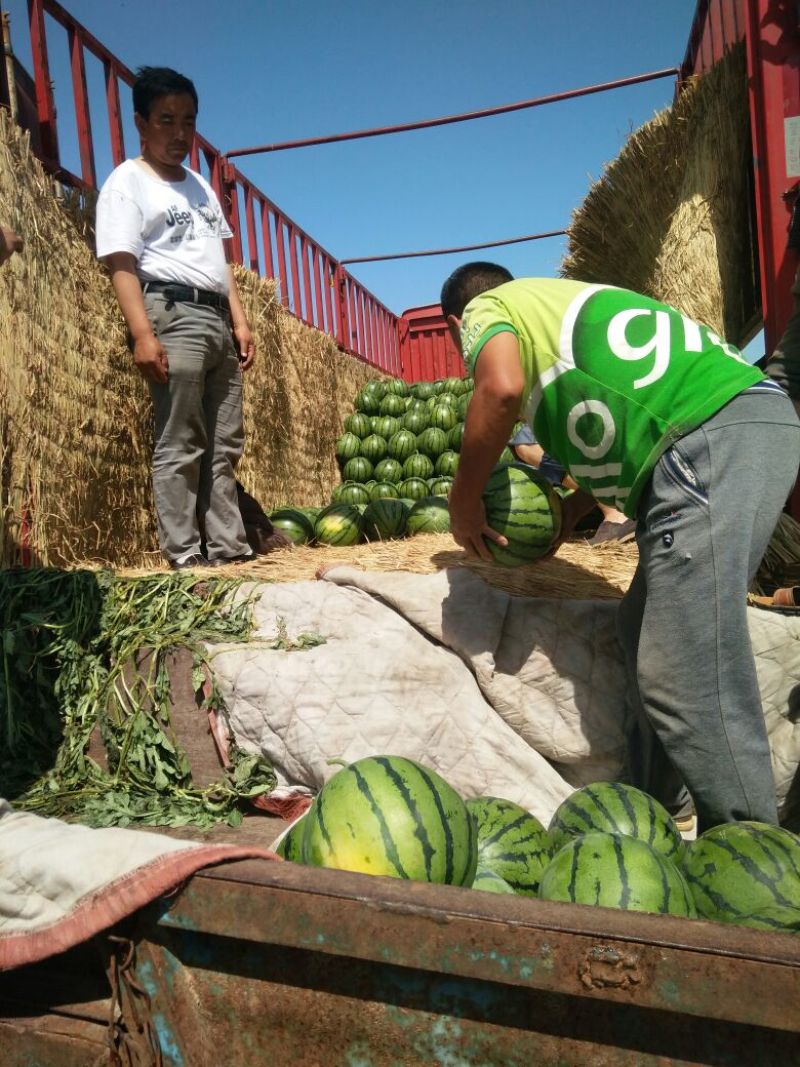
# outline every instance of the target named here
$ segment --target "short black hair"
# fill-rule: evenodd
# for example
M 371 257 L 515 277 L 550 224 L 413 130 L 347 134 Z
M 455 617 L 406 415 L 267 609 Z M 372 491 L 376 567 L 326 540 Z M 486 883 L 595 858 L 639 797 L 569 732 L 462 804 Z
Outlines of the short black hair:
M 452 315 L 461 319 L 465 307 L 476 296 L 486 291 L 513 280 L 513 275 L 504 267 L 490 262 L 476 261 L 459 266 L 446 280 L 441 290 L 441 305 L 445 317 Z
M 191 96 L 197 110 L 199 105 L 197 92 L 191 80 L 171 68 L 142 66 L 136 71 L 137 76 L 133 86 L 133 98 L 134 112 L 148 119 L 153 103 L 157 98 L 173 94 L 187 94 Z

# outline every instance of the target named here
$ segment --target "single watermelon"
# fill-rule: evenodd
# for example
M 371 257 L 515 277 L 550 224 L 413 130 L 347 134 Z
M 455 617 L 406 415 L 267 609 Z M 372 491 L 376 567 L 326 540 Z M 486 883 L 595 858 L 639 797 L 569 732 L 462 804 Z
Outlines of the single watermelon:
M 305 821 L 307 813 L 305 813 L 294 821 L 273 845 L 273 851 L 282 858 L 287 861 L 298 863 L 302 863 L 302 847 L 305 828 Z
M 302 512 L 297 509 L 282 508 L 272 512 L 270 516 L 270 520 L 275 529 L 286 535 L 294 544 L 306 544 L 314 538 L 314 525 Z
M 406 459 L 403 465 L 403 473 L 405 478 L 418 478 L 427 479 L 434 473 L 434 465 L 429 457 L 418 452 L 416 452 Z
M 457 397 L 463 394 L 466 388 L 465 381 L 463 378 L 455 377 L 449 377 L 444 380 L 444 391 L 453 394 Z
M 593 830 L 620 833 L 645 840 L 649 845 L 668 858 L 679 863 L 683 850 L 682 838 L 673 820 L 663 806 L 649 795 L 630 785 L 613 782 L 599 782 L 579 788 L 563 801 L 554 814 L 549 825 L 549 832 L 555 850 L 567 843 L 571 837 Z
M 417 440 L 417 445 L 418 451 L 426 455 L 435 461 L 447 448 L 447 435 L 444 430 L 434 427 L 430 427 L 418 435 Z
M 398 489 L 401 495 L 401 499 L 406 498 L 415 501 L 417 501 L 429 495 L 427 483 L 424 479 L 416 477 L 412 477 L 406 479 L 398 485 Z
M 428 429 L 430 420 L 427 411 L 418 409 L 411 409 L 405 413 L 402 419 L 403 428 L 404 428 L 417 435 Z
M 463 422 L 466 418 L 467 413 L 472 397 L 472 391 L 468 391 L 459 397 L 456 406 L 456 412 L 459 418 Z
M 364 512 L 364 536 L 368 541 L 400 539 L 405 535 L 409 508 L 406 504 L 395 498 L 380 498 L 372 501 Z
M 449 449 L 459 454 L 461 448 L 464 430 L 464 426 L 463 422 L 458 422 L 448 433 L 448 445 Z
M 346 461 L 342 470 L 343 478 L 348 481 L 365 482 L 369 479 L 373 472 L 373 464 L 364 456 L 360 455 Z
M 347 431 L 337 439 L 335 445 L 335 453 L 339 463 L 343 465 L 350 459 L 357 457 L 360 451 L 361 439 L 353 433 Z
M 385 482 L 377 482 L 369 489 L 369 501 L 385 498 L 399 498 L 399 492 L 396 484 Z
M 481 869 L 479 865 L 471 887 L 476 890 L 480 890 L 500 894 L 506 894 L 515 895 L 515 890 L 503 879 L 492 871 L 487 869 Z
M 472 885 L 477 863 L 476 833 L 474 823 L 459 795 L 435 772 L 403 757 L 377 756 L 356 761 L 340 771 L 326 783 L 306 817 L 303 850 L 304 861 L 313 865 L 400 878 L 467 886 Z
M 387 449 L 387 443 L 385 439 L 374 433 L 361 441 L 360 450 L 360 455 L 367 458 L 373 465 L 379 462 L 386 457 Z
M 387 392 L 405 398 L 409 395 L 409 386 L 402 378 L 392 378 L 385 382 Z
M 435 496 L 441 496 L 448 497 L 453 483 L 453 479 L 446 477 L 428 479 L 430 495 Z
M 542 873 L 539 891 L 541 899 L 681 916 L 695 918 L 696 912 L 689 887 L 678 866 L 641 839 L 622 834 L 591 831 L 572 839 L 558 851 Z
M 371 428 L 370 417 L 362 412 L 354 412 L 346 417 L 344 421 L 344 430 L 362 439 L 370 434 Z
M 412 386 L 411 390 L 416 399 L 426 400 L 435 395 L 435 390 L 431 382 L 417 382 Z
M 514 802 L 485 795 L 468 801 L 467 806 L 476 823 L 478 838 L 478 872 L 491 874 L 505 881 L 517 893 L 530 896 L 537 895 L 542 873 L 552 858 L 550 838 L 546 829 L 536 817 Z
M 361 540 L 362 532 L 362 515 L 355 505 L 344 503 L 332 505 L 322 511 L 315 525 L 315 536 L 317 541 L 323 544 L 349 546 L 357 543 Z
M 795 934 L 800 934 L 800 907 L 773 904 L 747 915 L 739 916 L 730 920 L 732 924 L 747 926 L 761 930 L 770 930 L 774 932 L 783 932 Z
M 446 500 L 438 496 L 426 496 L 417 500 L 411 509 L 408 517 L 407 528 L 408 535 L 413 535 L 425 533 L 445 533 L 450 531 L 450 517 Z
M 386 457 L 375 466 L 374 475 L 377 481 L 386 482 L 393 484 L 397 484 L 403 477 L 402 463 L 390 457 Z
M 800 908 L 800 839 L 793 833 L 764 823 L 744 821 L 715 826 L 686 846 L 683 862 L 683 869 L 691 889 L 698 912 L 702 917 L 728 922 L 772 906 Z
M 381 437 L 386 441 L 402 427 L 400 419 L 387 415 L 376 417 L 374 431 L 374 433 Z
M 457 452 L 451 450 L 443 451 L 437 459 L 435 465 L 435 472 L 437 476 L 453 477 L 458 469 L 459 460 L 459 456 Z
M 378 389 L 365 386 L 358 394 L 355 400 L 355 404 L 356 410 L 370 416 L 379 414 L 381 405 L 382 395 Z
M 396 417 L 404 414 L 406 407 L 404 398 L 389 392 L 380 402 L 380 414 L 386 416 L 392 416 Z
M 416 451 L 416 436 L 408 430 L 400 430 L 389 439 L 388 446 L 388 452 L 390 457 L 395 459 L 402 463 L 411 455 Z
M 318 506 L 298 506 L 292 510 L 299 511 L 309 520 L 313 526 L 322 508 Z
M 343 483 L 335 488 L 332 495 L 332 503 L 349 503 L 355 505 L 368 503 L 370 499 L 370 491 L 366 486 L 360 483 L 351 481 Z
M 488 526 L 508 539 L 508 546 L 502 546 L 491 540 L 485 540 L 496 562 L 506 566 L 515 566 L 532 561 L 547 553 L 553 543 L 558 537 L 561 527 L 561 502 L 548 480 L 531 467 L 521 463 L 496 465 L 489 478 L 483 494 L 483 500 Z

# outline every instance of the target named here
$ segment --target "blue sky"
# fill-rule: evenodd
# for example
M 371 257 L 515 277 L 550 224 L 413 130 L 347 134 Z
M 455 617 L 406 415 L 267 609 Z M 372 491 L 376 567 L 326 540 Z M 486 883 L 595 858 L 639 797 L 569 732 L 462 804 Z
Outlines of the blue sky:
M 644 3 L 627 0 L 503 0 L 403 0 L 403 4 L 361 0 L 282 0 L 191 0 L 63 0 L 63 5 L 129 67 L 151 64 L 175 66 L 194 80 L 200 96 L 199 131 L 220 149 L 327 134 L 479 109 L 678 65 L 686 45 L 696 0 Z M 674 87 L 671 78 L 531 110 L 437 129 L 242 159 L 238 167 L 293 219 L 338 258 L 468 244 L 565 227 L 592 180 L 617 153 L 630 132 L 671 101 Z M 351 271 L 395 312 L 437 301 L 442 280 L 457 264 L 475 256 L 463 255 L 355 266 Z M 51 22 L 49 35 L 64 164 L 77 170 L 65 33 Z M 518 276 L 556 273 L 565 244 L 558 238 L 479 254 L 504 263 Z M 12 38 L 18 58 L 30 68 L 26 0 L 1 0 L 11 17 Z M 102 110 L 93 113 L 101 177 L 110 169 Z M 88 65 L 89 94 L 102 101 L 101 69 Z M 130 155 L 138 149 L 128 115 L 126 145 Z

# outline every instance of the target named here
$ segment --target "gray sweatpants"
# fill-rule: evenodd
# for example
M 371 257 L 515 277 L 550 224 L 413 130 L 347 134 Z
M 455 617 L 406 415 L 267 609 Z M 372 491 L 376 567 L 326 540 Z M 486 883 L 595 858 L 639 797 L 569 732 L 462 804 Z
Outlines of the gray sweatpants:
M 155 444 L 153 462 L 153 485 L 161 551 L 168 560 L 178 561 L 201 550 L 201 527 L 204 531 L 208 559 L 250 554 L 238 505 L 234 471 L 243 450 L 242 375 L 226 311 L 186 302 L 168 303 L 163 293 L 149 293 L 144 296 L 145 307 L 156 334 L 168 355 L 169 375 L 167 384 L 150 383 L 155 419 Z
M 800 424 L 789 399 L 772 384 L 745 391 L 663 454 L 639 502 L 637 536 L 640 559 L 633 581 L 618 610 L 618 633 L 628 669 L 630 780 L 673 810 L 679 806 L 684 782 L 694 800 L 700 832 L 716 824 L 742 819 L 777 823 L 775 793 L 768 745 L 747 621 L 746 595 L 798 473 L 800 461 Z

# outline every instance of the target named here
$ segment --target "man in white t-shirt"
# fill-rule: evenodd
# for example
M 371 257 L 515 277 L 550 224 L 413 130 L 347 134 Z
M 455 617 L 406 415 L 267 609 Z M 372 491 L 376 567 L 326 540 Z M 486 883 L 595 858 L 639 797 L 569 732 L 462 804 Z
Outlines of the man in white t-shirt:
M 152 394 L 155 419 L 153 485 L 161 551 L 173 569 L 247 561 L 255 557 L 247 541 L 238 503 L 234 472 L 243 448 L 242 373 L 251 366 L 255 352 L 253 337 L 240 301 L 233 273 L 224 256 L 223 239 L 231 236 L 216 195 L 204 177 L 182 166 L 193 141 L 198 101 L 193 82 L 169 68 L 140 68 L 133 90 L 135 121 L 141 140 L 141 155 L 118 166 L 104 183 L 97 205 L 96 236 L 97 254 L 109 267 L 116 296 L 130 332 L 134 359 Z M 205 543 L 207 557 L 202 554 L 201 537 Z

